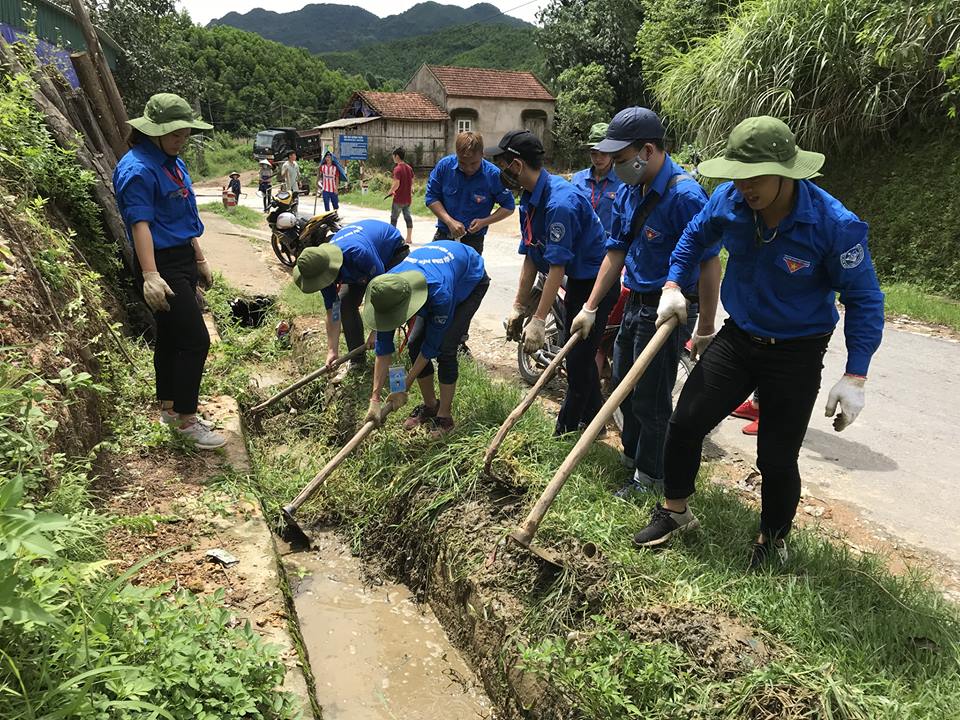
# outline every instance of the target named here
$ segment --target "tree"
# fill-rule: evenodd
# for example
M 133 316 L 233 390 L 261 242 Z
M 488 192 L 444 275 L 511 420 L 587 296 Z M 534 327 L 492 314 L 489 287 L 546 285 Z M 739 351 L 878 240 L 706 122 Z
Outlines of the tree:
M 592 125 L 598 122 L 608 122 L 613 113 L 614 92 L 606 78 L 605 68 L 596 63 L 583 66 L 577 66 L 564 71 L 557 79 L 558 90 L 555 122 L 556 156 L 558 163 L 570 165 L 581 160 L 583 155 L 582 149 Z

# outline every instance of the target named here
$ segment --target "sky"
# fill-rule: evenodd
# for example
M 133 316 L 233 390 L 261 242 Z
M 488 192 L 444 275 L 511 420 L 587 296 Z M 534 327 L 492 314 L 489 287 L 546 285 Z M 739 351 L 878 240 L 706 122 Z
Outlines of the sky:
M 254 8 L 261 7 L 277 12 L 287 12 L 299 9 L 310 2 L 303 0 L 179 0 L 178 5 L 187 10 L 194 22 L 205 26 L 211 19 L 219 18 L 231 11 L 235 11 L 242 14 Z M 358 6 L 381 17 L 400 13 L 418 3 L 418 0 L 323 0 L 330 3 Z M 513 16 L 534 23 L 536 11 L 547 4 L 548 0 L 484 0 Z M 441 3 L 469 7 L 480 0 L 437 0 Z

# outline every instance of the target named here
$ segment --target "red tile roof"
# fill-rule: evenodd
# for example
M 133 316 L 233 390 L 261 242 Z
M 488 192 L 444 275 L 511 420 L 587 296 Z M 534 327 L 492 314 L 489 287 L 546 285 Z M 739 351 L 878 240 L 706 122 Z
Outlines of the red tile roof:
M 440 66 L 428 66 L 429 70 L 434 74 L 450 96 L 473 97 L 487 97 L 550 101 L 555 99 L 535 75 L 529 72 L 509 71 L 489 69 Z
M 449 120 L 449 115 L 442 110 L 427 97 L 421 93 L 413 92 L 392 92 L 358 91 L 358 95 L 374 110 L 382 117 L 389 119 L 428 121 L 444 121 Z

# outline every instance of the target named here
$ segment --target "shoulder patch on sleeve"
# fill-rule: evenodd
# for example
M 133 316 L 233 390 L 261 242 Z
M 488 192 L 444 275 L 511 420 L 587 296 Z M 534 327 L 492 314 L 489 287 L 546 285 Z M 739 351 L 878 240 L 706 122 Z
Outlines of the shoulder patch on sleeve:
M 549 238 L 551 242 L 558 243 L 563 239 L 566 231 L 566 227 L 562 223 L 556 222 L 550 225 L 549 230 Z
M 860 265 L 864 258 L 865 254 L 862 243 L 859 243 L 842 254 L 841 253 L 840 260 L 841 266 L 845 269 L 852 269 Z

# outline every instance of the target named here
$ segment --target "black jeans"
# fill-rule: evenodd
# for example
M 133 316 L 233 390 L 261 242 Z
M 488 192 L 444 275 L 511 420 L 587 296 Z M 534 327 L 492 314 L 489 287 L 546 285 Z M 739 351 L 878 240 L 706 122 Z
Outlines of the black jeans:
M 472 234 L 468 233 L 461 237 L 458 241 L 472 248 L 482 255 L 485 235 L 479 234 Z M 433 241 L 442 240 L 454 240 L 450 237 L 448 229 L 444 228 L 437 228 Z
M 366 338 L 359 308 L 363 301 L 368 283 L 343 284 L 338 293 L 341 304 L 341 321 L 344 335 L 346 339 L 348 350 L 352 350 L 366 343 Z M 409 247 L 404 244 L 396 250 L 394 254 L 385 266 L 385 270 L 389 270 L 406 258 L 410 251 Z M 366 364 L 366 357 L 363 355 L 353 361 L 359 365 Z
M 568 389 L 557 418 L 556 429 L 557 434 L 576 431 L 581 424 L 588 424 L 593 420 L 603 403 L 600 379 L 596 361 L 596 355 L 610 313 L 620 295 L 620 284 L 618 280 L 599 303 L 593 328 L 587 339 L 577 343 L 566 357 Z M 573 320 L 580 311 L 592 291 L 595 281 L 594 279 L 567 279 L 564 303 L 565 317 L 563 341 L 570 337 L 570 328 Z
M 676 500 L 694 494 L 696 476 L 700 466 L 703 438 L 757 388 L 763 395 L 763 419 L 759 429 L 757 466 L 762 475 L 760 531 L 769 537 L 778 538 L 786 536 L 790 530 L 800 496 L 801 481 L 797 462 L 800 449 L 820 386 L 823 360 L 831 335 L 766 344 L 756 341 L 728 319 L 693 370 L 682 391 L 668 428 L 665 452 L 665 496 Z
M 155 313 L 157 329 L 154 351 L 154 362 L 157 398 L 160 402 L 173 400 L 173 411 L 182 414 L 194 414 L 197 410 L 200 385 L 210 343 L 209 336 L 196 295 L 199 277 L 193 245 L 188 244 L 172 248 L 155 250 L 154 255 L 158 271 L 176 295 L 167 298 L 171 310 Z M 142 273 L 138 263 L 136 271 L 142 289 Z
M 456 383 L 459 373 L 457 356 L 462 337 L 468 332 L 470 323 L 489 287 L 490 280 L 486 273 L 468 297 L 456 306 L 453 318 L 444 335 L 437 359 L 439 383 L 448 385 Z M 420 353 L 424 338 L 425 322 L 423 318 L 418 316 L 409 341 L 409 352 L 411 360 L 415 361 Z M 417 378 L 427 378 L 434 374 L 433 362 L 429 360 L 426 366 Z

